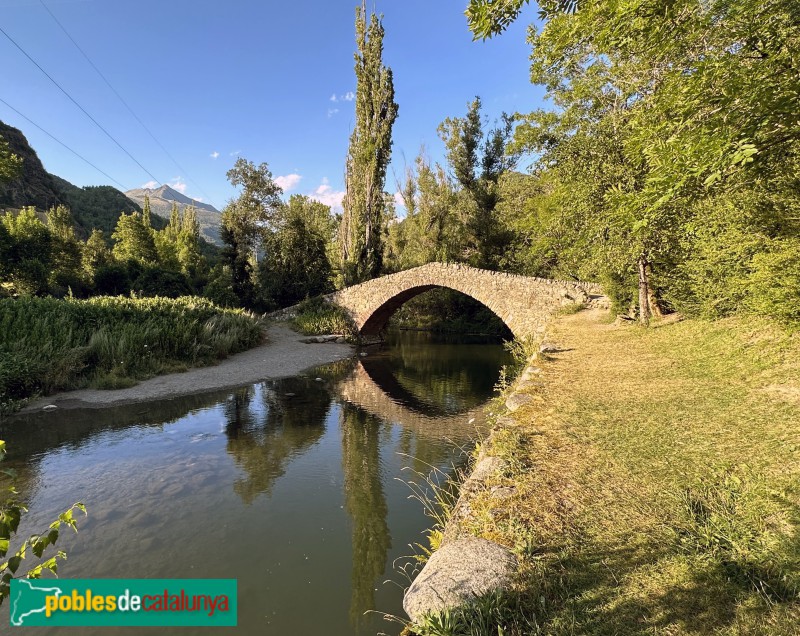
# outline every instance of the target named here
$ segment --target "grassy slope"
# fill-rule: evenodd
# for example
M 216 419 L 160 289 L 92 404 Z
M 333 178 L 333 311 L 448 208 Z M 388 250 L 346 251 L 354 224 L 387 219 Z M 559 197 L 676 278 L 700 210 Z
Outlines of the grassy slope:
M 496 434 L 492 452 L 511 460 L 511 471 L 500 481 L 517 487 L 512 499 L 499 503 L 487 494 L 475 504 L 474 532 L 515 547 L 523 559 L 523 576 L 513 610 L 505 614 L 506 633 L 602 634 L 800 634 L 800 340 L 765 323 L 735 319 L 717 322 L 684 321 L 647 330 L 604 324 L 598 311 L 561 317 L 552 332 L 552 340 L 566 350 L 541 363 L 543 386 L 532 389 L 537 401 L 514 414 L 521 426 Z

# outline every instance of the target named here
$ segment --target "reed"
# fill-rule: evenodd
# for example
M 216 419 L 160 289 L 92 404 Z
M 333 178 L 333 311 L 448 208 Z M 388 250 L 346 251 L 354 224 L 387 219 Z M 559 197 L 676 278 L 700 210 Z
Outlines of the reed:
M 152 376 L 190 366 L 208 365 L 226 356 L 254 346 L 262 340 L 262 332 L 256 317 L 240 310 L 221 309 L 208 300 L 196 297 L 157 298 L 96 297 L 88 300 L 41 298 L 0 299 L 0 413 L 13 412 L 27 399 L 35 395 L 83 387 L 118 388 Z

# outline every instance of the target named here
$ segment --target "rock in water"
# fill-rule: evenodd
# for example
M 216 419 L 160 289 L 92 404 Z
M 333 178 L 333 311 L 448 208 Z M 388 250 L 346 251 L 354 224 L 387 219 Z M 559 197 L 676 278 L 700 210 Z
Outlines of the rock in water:
M 517 559 L 510 550 L 486 539 L 467 537 L 447 543 L 434 553 L 407 591 L 403 601 L 403 608 L 412 620 L 418 620 L 425 614 L 459 606 L 489 592 L 507 588 L 517 567 Z

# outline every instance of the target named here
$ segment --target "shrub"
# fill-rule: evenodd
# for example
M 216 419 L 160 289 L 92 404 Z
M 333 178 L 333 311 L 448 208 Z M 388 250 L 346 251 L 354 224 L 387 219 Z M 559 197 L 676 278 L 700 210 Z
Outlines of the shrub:
M 301 303 L 298 308 L 298 313 L 293 322 L 295 327 L 302 333 L 308 335 L 335 334 L 341 334 L 352 337 L 357 336 L 357 329 L 349 315 L 341 306 L 329 302 L 322 298 L 314 298 Z

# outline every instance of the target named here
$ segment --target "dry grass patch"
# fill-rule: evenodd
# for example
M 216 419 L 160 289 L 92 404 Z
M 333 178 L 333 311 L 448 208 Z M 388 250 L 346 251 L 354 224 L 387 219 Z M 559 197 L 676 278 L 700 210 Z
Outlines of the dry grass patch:
M 496 485 L 514 486 L 514 495 L 499 503 L 489 490 L 476 500 L 472 531 L 515 548 L 524 564 L 514 603 L 525 612 L 525 632 L 509 621 L 504 633 L 581 634 L 800 634 L 800 404 L 771 387 L 795 387 L 800 357 L 800 339 L 761 321 L 733 319 L 713 323 L 687 320 L 648 330 L 606 324 L 600 312 L 589 311 L 560 317 L 549 338 L 564 350 L 542 364 L 544 386 L 528 388 L 542 400 L 522 407 L 514 416 L 522 425 L 511 434 L 496 435 L 491 453 L 510 460 L 512 468 Z

